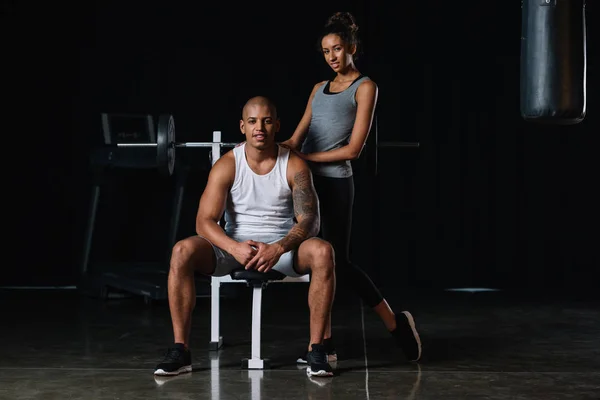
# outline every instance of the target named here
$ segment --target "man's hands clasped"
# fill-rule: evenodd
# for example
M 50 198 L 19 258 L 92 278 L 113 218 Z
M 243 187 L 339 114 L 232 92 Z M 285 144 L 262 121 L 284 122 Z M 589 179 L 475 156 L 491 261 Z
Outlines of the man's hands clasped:
M 270 244 L 249 240 L 239 243 L 232 249 L 231 254 L 239 263 L 243 265 L 246 270 L 254 269 L 260 272 L 267 272 L 275 266 L 284 252 L 282 246 L 276 243 Z

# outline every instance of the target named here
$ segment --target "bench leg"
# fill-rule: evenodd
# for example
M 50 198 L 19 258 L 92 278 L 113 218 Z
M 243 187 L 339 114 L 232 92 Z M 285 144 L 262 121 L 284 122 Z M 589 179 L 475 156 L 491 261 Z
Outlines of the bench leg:
M 211 341 L 209 344 L 209 350 L 213 351 L 217 351 L 222 347 L 223 343 L 223 339 L 220 335 L 220 288 L 221 282 L 216 278 L 212 277 L 211 280 Z
M 268 360 L 262 359 L 261 356 L 261 322 L 262 300 L 262 287 L 259 285 L 253 288 L 252 324 L 251 353 L 251 358 L 242 360 L 242 368 L 247 369 L 263 369 L 268 368 Z

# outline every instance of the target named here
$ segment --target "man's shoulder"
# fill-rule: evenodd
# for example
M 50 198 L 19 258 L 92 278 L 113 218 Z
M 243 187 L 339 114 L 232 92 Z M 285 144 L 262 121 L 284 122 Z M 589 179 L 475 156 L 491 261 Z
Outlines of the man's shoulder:
M 225 177 L 235 172 L 235 158 L 233 148 L 224 154 L 213 164 L 210 172 L 214 175 L 216 174 L 220 176 L 224 176 Z
M 310 171 L 310 170 L 306 161 L 299 156 L 293 151 L 290 151 L 288 162 L 288 171 L 293 173 L 294 174 L 301 171 L 306 170 Z
M 219 159 L 214 163 L 213 168 L 218 165 L 227 165 L 235 161 L 234 149 L 230 149 L 219 157 Z

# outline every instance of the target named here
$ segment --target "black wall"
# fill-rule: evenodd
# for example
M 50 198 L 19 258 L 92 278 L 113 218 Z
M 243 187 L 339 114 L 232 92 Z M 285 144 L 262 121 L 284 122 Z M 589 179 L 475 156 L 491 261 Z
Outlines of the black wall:
M 276 8 L 248 9 L 182 2 L 145 3 L 135 7 L 112 2 L 73 6 L 42 5 L 29 8 L 7 5 L 3 11 L 5 127 L 6 173 L 6 210 L 7 260 L 0 281 L 5 285 L 62 285 L 77 282 L 90 193 L 89 150 L 100 141 L 100 112 L 151 113 L 171 112 L 175 115 L 179 140 L 210 141 L 213 130 L 223 130 L 224 141 L 238 141 L 240 107 L 247 98 L 261 93 L 273 97 L 279 105 L 283 139 L 288 138 L 301 116 L 313 84 L 332 75 L 315 48 L 317 30 L 331 12 L 346 9 L 356 14 L 365 47 L 359 67 L 379 84 L 378 129 L 380 141 L 420 142 L 420 148 L 379 149 L 378 177 L 373 177 L 371 159 L 357 162 L 357 190 L 354 247 L 355 258 L 387 290 L 404 287 L 593 288 L 598 278 L 599 211 L 598 178 L 600 59 L 598 7 L 588 1 L 588 117 L 575 126 L 538 126 L 521 120 L 519 109 L 520 6 L 518 2 L 435 1 L 417 5 L 412 2 L 345 2 L 343 7 L 304 3 L 291 6 L 293 11 Z M 124 175 L 102 199 L 102 232 L 97 238 L 95 257 L 160 258 L 169 216 L 170 183 L 146 172 Z M 199 171 L 190 178 L 178 237 L 193 234 L 193 216 L 206 177 Z

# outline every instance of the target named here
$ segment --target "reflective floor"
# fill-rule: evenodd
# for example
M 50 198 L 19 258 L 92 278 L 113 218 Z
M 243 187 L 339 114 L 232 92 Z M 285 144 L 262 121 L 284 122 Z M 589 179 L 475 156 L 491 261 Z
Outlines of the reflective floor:
M 219 352 L 208 351 L 210 335 L 210 298 L 199 297 L 194 315 L 192 350 L 194 372 L 179 377 L 156 379 L 152 372 L 172 340 L 169 312 L 166 303 L 147 305 L 138 297 L 102 300 L 82 296 L 73 290 L 60 291 L 0 290 L 0 309 L 0 399 L 7 399 L 286 399 L 600 399 L 600 300 L 584 296 L 560 296 L 494 292 L 472 293 L 455 292 L 403 293 L 415 317 L 424 345 L 424 356 L 419 364 L 407 363 L 375 314 L 362 306 L 358 299 L 341 293 L 336 301 L 333 325 L 339 357 L 335 377 L 310 379 L 294 362 L 308 341 L 308 316 L 305 284 L 272 284 L 263 293 L 262 353 L 271 360 L 271 369 L 262 371 L 249 371 L 241 369 L 241 360 L 250 355 L 251 290 L 242 285 L 222 300 L 221 329 L 225 344 Z M 394 294 L 385 294 L 392 304 L 400 304 Z

